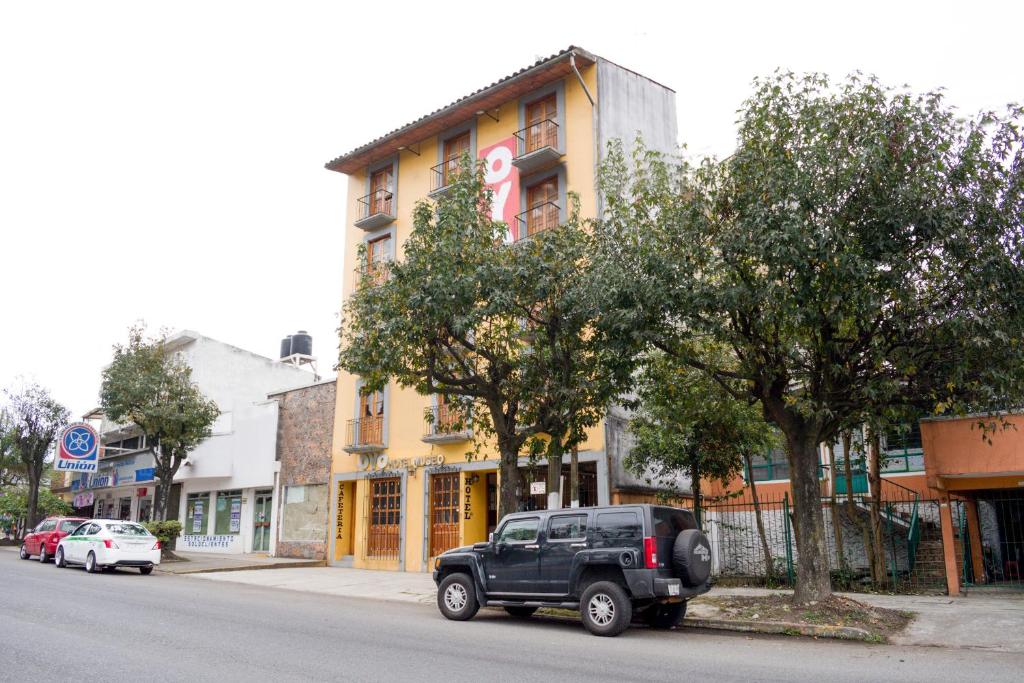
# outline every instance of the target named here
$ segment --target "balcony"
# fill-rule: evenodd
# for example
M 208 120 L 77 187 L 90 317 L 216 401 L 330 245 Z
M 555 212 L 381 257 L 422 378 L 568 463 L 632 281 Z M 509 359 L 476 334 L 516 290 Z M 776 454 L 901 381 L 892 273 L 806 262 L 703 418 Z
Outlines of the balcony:
M 436 198 L 447 193 L 461 168 L 461 157 L 452 157 L 432 167 L 431 168 L 431 181 L 430 185 L 429 196 Z
M 435 444 L 455 443 L 470 440 L 471 434 L 467 420 L 463 412 L 456 405 L 440 404 L 426 409 L 424 413 L 425 426 L 422 441 L 426 443 Z
M 518 141 L 519 154 L 513 159 L 512 164 L 518 168 L 521 174 L 526 175 L 542 170 L 558 163 L 563 155 L 559 148 L 558 137 L 558 123 L 551 119 L 546 119 L 519 130 L 514 134 Z
M 395 220 L 395 205 L 393 193 L 387 190 L 378 190 L 357 199 L 358 216 L 355 222 L 356 227 L 366 230 L 374 230 L 388 225 Z
M 378 261 L 361 266 L 355 270 L 355 274 L 356 288 L 369 287 L 375 287 L 380 285 L 389 280 L 391 261 Z
M 560 207 L 552 202 L 546 202 L 537 205 L 517 215 L 518 233 L 515 237 L 516 241 L 528 238 L 542 231 L 557 227 L 560 223 Z
M 355 454 L 379 452 L 385 449 L 384 438 L 384 423 L 383 416 L 376 416 L 350 420 L 347 423 L 345 444 L 343 448 L 346 452 Z

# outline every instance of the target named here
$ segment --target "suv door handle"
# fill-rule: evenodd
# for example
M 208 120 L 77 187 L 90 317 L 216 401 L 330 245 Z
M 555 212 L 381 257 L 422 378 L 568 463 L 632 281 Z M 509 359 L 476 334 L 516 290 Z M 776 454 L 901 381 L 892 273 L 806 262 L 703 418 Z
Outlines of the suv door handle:
M 571 542 L 570 547 L 581 547 L 583 548 L 587 547 L 587 543 L 583 542 L 579 542 L 581 543 L 572 543 Z
M 526 549 L 537 549 L 539 548 L 539 544 L 528 544 L 523 547 Z

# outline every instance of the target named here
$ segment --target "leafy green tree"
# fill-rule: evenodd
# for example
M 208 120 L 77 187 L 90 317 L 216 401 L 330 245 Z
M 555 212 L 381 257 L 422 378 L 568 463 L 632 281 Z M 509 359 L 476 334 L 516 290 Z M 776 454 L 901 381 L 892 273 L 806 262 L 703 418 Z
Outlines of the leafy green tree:
M 653 352 L 647 357 L 638 378 L 637 399 L 638 410 L 630 425 L 636 444 L 626 459 L 626 466 L 638 476 L 650 475 L 655 481 L 671 482 L 681 474 L 689 478 L 698 522 L 702 519 L 701 481 L 706 480 L 729 481 L 739 474 L 749 457 L 766 453 L 777 441 L 774 432 L 750 400 L 738 400 L 739 386 L 731 392 L 705 374 L 661 352 Z M 726 354 L 704 351 L 706 362 L 727 363 Z
M 728 159 L 691 165 L 637 147 L 632 165 L 614 148 L 600 176 L 608 210 L 598 230 L 618 312 L 608 323 L 623 340 L 650 344 L 704 374 L 740 398 L 758 400 L 765 418 L 781 430 L 791 469 L 798 557 L 796 602 L 820 601 L 831 593 L 817 474 L 818 446 L 864 415 L 864 407 L 914 394 L 937 413 L 1019 405 L 1024 381 L 1024 229 L 1024 159 L 1021 155 L 1021 109 L 962 120 L 935 94 L 916 96 L 855 76 L 832 88 L 823 76 L 780 74 L 759 81 L 741 110 L 738 148 Z M 709 363 L 695 352 L 697 339 L 731 348 L 735 363 Z
M 0 497 L 0 520 L 4 520 L 4 526 L 13 526 L 17 529 L 28 529 L 34 527 L 37 522 L 47 516 L 69 515 L 73 510 L 72 506 L 46 488 L 39 489 L 36 501 L 38 513 L 38 519 L 34 522 L 29 523 L 28 519 L 30 491 L 27 485 L 22 485 L 5 490 Z
M 66 408 L 55 400 L 45 388 L 35 383 L 28 383 L 15 390 L 5 390 L 8 402 L 6 411 L 9 419 L 8 439 L 19 460 L 27 481 L 27 524 L 34 527 L 39 518 L 39 502 L 40 484 L 45 466 L 59 432 L 67 425 L 70 413 Z
M 0 409 L 0 490 L 5 490 L 24 481 L 25 477 L 25 469 L 15 448 L 11 417 L 6 409 Z
M 136 326 L 129 329 L 128 344 L 114 346 L 113 362 L 102 372 L 101 403 L 106 418 L 118 423 L 135 425 L 145 436 L 154 453 L 155 474 L 158 481 L 154 509 L 154 520 L 166 520 L 168 501 L 174 476 L 189 453 L 210 435 L 212 426 L 220 412 L 216 403 L 205 397 L 191 379 L 192 370 L 180 357 L 168 351 L 163 339 L 146 339 L 144 327 Z
M 531 306 L 521 312 L 525 323 L 523 368 L 530 391 L 523 397 L 523 419 L 525 423 L 536 424 L 544 433 L 531 444 L 532 451 L 542 450 L 547 459 L 548 508 L 561 507 L 559 489 L 564 453 L 570 452 L 570 502 L 578 506 L 578 447 L 586 440 L 587 430 L 599 424 L 611 403 L 631 386 L 632 358 L 615 353 L 597 324 L 603 308 L 604 292 L 598 273 L 594 269 L 594 241 L 580 221 L 577 202 L 573 199 L 568 220 L 560 226 L 540 232 L 516 246 L 516 270 L 520 275 L 515 283 Z

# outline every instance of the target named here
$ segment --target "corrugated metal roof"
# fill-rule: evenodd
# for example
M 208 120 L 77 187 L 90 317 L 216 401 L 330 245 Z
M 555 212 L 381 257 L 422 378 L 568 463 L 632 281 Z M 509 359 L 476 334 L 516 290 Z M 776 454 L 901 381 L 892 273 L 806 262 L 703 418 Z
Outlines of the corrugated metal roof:
M 494 91 L 530 74 L 567 59 L 573 53 L 586 65 L 594 63 L 597 58 L 585 50 L 575 46 L 570 47 L 549 57 L 540 60 L 426 115 L 375 139 L 340 156 L 325 164 L 326 169 L 342 172 L 351 172 L 351 163 L 347 163 L 364 156 L 383 143 L 393 140 L 447 114 L 464 107 L 477 100 L 481 100 Z

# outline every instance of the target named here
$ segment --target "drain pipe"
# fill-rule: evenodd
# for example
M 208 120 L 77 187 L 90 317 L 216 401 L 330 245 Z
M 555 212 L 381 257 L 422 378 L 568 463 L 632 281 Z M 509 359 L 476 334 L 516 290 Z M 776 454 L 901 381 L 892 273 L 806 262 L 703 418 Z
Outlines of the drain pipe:
M 570 66 L 578 79 L 592 107 L 595 105 L 595 101 L 590 92 L 582 76 L 575 63 L 575 52 L 570 52 Z

